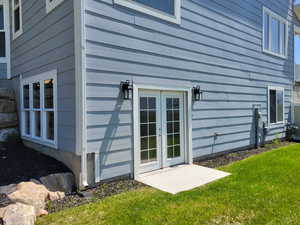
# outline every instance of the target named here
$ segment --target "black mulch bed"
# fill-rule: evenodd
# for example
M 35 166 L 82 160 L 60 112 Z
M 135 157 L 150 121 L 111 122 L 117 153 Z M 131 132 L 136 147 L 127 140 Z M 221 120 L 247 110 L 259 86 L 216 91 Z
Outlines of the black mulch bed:
M 283 142 L 266 144 L 264 147 L 261 147 L 257 149 L 252 149 L 234 152 L 225 154 L 202 160 L 201 160 L 194 162 L 195 164 L 211 168 L 215 168 L 227 165 L 236 161 L 239 161 L 249 157 L 253 155 L 256 155 L 279 147 L 283 147 L 294 143 L 285 141 Z
M 73 207 L 88 203 L 94 202 L 100 199 L 127 191 L 134 190 L 144 186 L 143 184 L 133 180 L 129 179 L 123 179 L 121 180 L 108 182 L 102 184 L 97 187 L 88 190 L 82 193 L 74 193 L 65 197 L 63 200 L 60 200 L 49 202 L 46 208 L 46 210 L 50 213 L 56 212 L 64 209 Z
M 46 176 L 50 174 L 57 173 L 70 172 L 70 170 L 63 164 L 52 158 L 26 147 L 20 142 L 14 142 L 16 143 L 4 144 L 0 144 L 0 186 L 7 185 L 14 183 L 18 183 L 23 181 L 27 181 L 31 179 L 38 179 L 43 176 Z

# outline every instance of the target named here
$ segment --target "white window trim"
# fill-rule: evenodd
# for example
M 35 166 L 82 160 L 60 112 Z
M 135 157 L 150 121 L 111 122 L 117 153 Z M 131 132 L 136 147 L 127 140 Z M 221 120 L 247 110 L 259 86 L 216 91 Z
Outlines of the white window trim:
M 182 23 L 181 22 L 181 0 L 174 0 L 174 16 L 168 14 L 161 11 L 144 5 L 131 0 L 114 0 L 114 3 L 122 6 L 127 7 L 132 9 L 161 19 L 170 22 L 178 24 Z
M 10 73 L 11 69 L 10 54 L 11 53 L 10 46 L 10 35 L 9 10 L 9 0 L 0 0 L 0 3 L 3 4 L 4 14 L 4 29 L 6 41 L 5 46 L 6 44 L 6 57 L 0 57 L 0 63 L 4 63 L 7 64 L 7 79 L 10 79 L 11 75 Z
M 19 4 L 20 16 L 20 28 L 16 33 L 15 30 L 15 19 L 14 14 L 15 8 L 14 4 L 15 0 L 12 0 L 12 8 L 11 6 L 12 12 L 12 28 L 13 40 L 14 40 L 20 36 L 23 32 L 22 14 L 22 0 L 19 0 Z
M 62 3 L 65 1 L 63 0 L 53 0 L 51 3 L 50 0 L 46 0 L 46 11 L 47 15 L 49 13 L 57 7 Z
M 288 21 L 282 17 L 265 7 L 263 7 L 262 24 L 262 51 L 265 53 L 275 56 L 285 59 L 287 58 L 288 52 L 288 38 L 289 40 L 288 31 Z M 285 55 L 275 53 L 265 48 L 265 31 L 264 27 L 265 21 L 265 16 L 266 12 L 270 16 L 278 20 L 286 25 L 286 37 L 285 44 L 286 48 L 285 51 Z M 272 47 L 272 30 L 271 21 L 270 19 L 269 30 L 269 38 L 270 50 Z M 282 42 L 280 42 L 280 44 L 279 48 L 281 49 Z
M 30 141 L 56 149 L 58 148 L 57 141 L 58 135 L 57 128 L 58 123 L 57 112 L 57 70 L 52 70 L 47 72 L 27 78 L 21 78 L 20 86 L 21 118 L 21 135 L 23 139 Z M 24 110 L 23 87 L 24 85 L 28 84 L 30 85 L 29 98 L 29 112 L 33 111 L 33 107 L 32 88 L 32 84 L 36 82 L 41 82 L 48 79 L 54 79 L 53 102 L 54 106 L 53 110 L 54 114 L 54 140 L 47 140 L 45 137 L 46 132 L 46 128 L 43 124 L 45 123 L 45 118 L 41 117 L 41 137 L 34 137 L 35 131 L 35 126 L 34 126 L 32 113 L 30 113 L 30 135 L 25 134 L 25 125 Z M 44 98 L 44 86 L 41 86 L 41 90 L 40 99 L 41 109 L 44 109 L 44 104 L 43 106 Z
M 268 113 L 268 126 L 269 128 L 273 128 L 281 126 L 285 124 L 286 124 L 285 117 L 285 92 L 284 88 L 280 87 L 268 86 L 268 95 L 267 93 L 268 99 L 268 109 L 267 107 Z M 282 91 L 283 93 L 283 118 L 282 118 L 283 120 L 279 122 L 273 123 L 270 122 L 270 90 Z M 277 110 L 277 100 L 276 102 L 276 112 Z

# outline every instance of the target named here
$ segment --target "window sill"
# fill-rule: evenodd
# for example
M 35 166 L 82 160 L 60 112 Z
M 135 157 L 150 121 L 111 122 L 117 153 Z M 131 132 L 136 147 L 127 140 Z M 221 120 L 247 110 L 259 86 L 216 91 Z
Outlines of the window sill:
M 22 35 L 23 31 L 21 30 L 15 33 L 13 33 L 13 40 L 15 40 L 20 36 Z
M 263 53 L 277 57 L 281 58 L 282 59 L 287 59 L 287 56 L 281 55 L 265 49 L 261 50 L 263 51 Z
M 178 4 L 176 0 L 175 3 L 175 16 L 173 16 L 155 9 L 149 8 L 151 7 L 143 6 L 143 5 L 130 0 L 114 0 L 114 3 L 128 8 L 132 9 L 151 16 L 156 17 L 163 20 L 177 24 L 179 24 L 181 23 L 180 12 L 180 7 L 181 9 L 180 2 L 182 0 L 178 0 L 179 3 Z
M 62 4 L 64 0 L 55 0 L 54 2 L 50 3 L 49 0 L 46 0 L 46 13 L 48 14 L 61 4 Z
M 278 128 L 282 127 L 286 125 L 286 122 L 279 122 L 275 123 L 272 123 L 268 125 L 269 130 L 270 129 L 274 128 Z
M 46 141 L 39 138 L 35 138 L 30 136 L 22 135 L 22 139 L 42 145 L 49 147 L 50 147 L 57 150 L 58 148 L 57 143 L 50 141 Z

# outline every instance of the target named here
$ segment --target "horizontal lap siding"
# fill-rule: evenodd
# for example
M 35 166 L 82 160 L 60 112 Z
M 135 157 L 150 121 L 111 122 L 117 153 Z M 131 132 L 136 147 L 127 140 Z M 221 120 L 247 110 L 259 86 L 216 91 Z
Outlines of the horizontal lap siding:
M 0 79 L 6 79 L 7 77 L 7 64 L 5 63 L 0 63 Z
M 181 25 L 174 25 L 113 4 L 111 0 L 87 0 L 86 5 L 86 27 L 87 111 L 87 124 L 88 152 L 100 152 L 101 164 L 101 179 L 104 179 L 132 172 L 133 147 L 132 120 L 132 100 L 121 100 L 119 89 L 120 81 L 128 79 L 138 83 L 184 85 L 193 86 L 199 83 L 204 92 L 204 100 L 193 104 L 192 120 L 193 128 L 193 156 L 198 157 L 217 152 L 254 145 L 253 104 L 261 104 L 263 120 L 267 121 L 267 85 L 285 87 L 285 119 L 290 120 L 290 108 L 291 86 L 293 78 L 293 30 L 289 27 L 289 36 L 288 59 L 285 60 L 262 53 L 262 4 L 288 19 L 291 24 L 292 16 L 291 5 L 285 0 L 275 2 L 270 0 L 227 0 L 183 0 L 181 9 L 182 17 Z M 271 129 L 267 140 L 284 135 L 283 127 Z M 215 133 L 219 134 L 216 139 Z
M 75 71 L 74 48 L 74 27 L 73 0 L 66 0 L 59 6 L 50 13 L 46 14 L 46 0 L 23 0 L 23 34 L 12 42 L 12 74 L 15 76 L 21 73 L 24 78 L 32 76 L 51 70 L 57 69 L 58 73 L 57 80 L 58 90 L 57 94 L 58 112 L 58 148 L 64 151 L 75 152 Z

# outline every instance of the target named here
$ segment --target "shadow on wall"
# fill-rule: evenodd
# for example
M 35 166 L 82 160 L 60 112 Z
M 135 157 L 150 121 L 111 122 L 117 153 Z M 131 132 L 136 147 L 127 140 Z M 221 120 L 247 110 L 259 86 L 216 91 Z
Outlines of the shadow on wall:
M 117 140 L 116 134 L 119 127 L 120 129 L 120 116 L 122 109 L 122 105 L 123 105 L 125 101 L 132 101 L 131 99 L 127 100 L 123 100 L 123 95 L 121 91 L 119 91 L 115 105 L 106 129 L 105 132 L 99 151 L 101 156 L 100 159 L 100 177 L 101 177 L 105 176 L 103 170 L 103 165 L 107 165 L 112 167 L 121 166 L 125 164 L 128 164 L 128 161 L 122 161 L 122 159 L 118 159 L 121 161 L 109 165 L 108 160 L 108 153 L 112 153 L 112 150 L 111 152 L 113 141 Z M 132 131 L 132 123 L 130 123 L 130 128 Z M 130 146 L 125 146 L 130 148 L 132 147 Z M 128 134 L 129 137 L 132 134 Z M 132 169 L 131 167 L 131 171 L 133 171 Z M 114 151 L 117 152 L 118 150 Z

